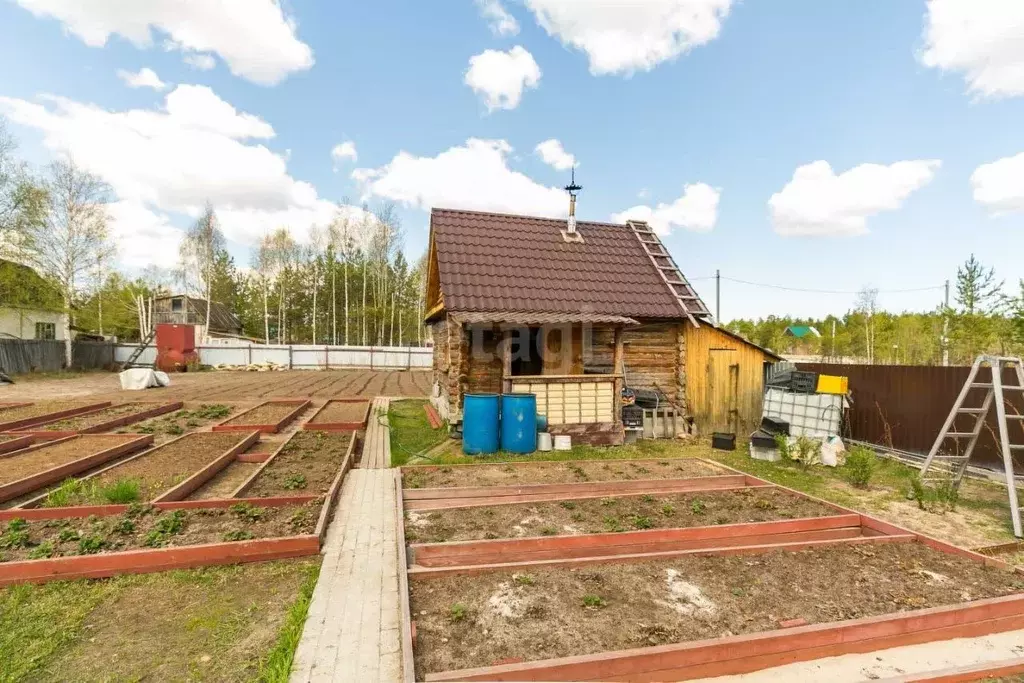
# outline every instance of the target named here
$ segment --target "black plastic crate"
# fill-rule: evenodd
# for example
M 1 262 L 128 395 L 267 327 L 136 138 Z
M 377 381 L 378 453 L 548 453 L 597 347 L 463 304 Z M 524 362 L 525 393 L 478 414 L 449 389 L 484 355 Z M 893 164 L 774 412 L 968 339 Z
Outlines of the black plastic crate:
M 788 435 L 790 434 L 790 425 L 788 422 L 767 417 L 762 417 L 759 429 L 759 431 L 765 432 L 771 435 L 777 434 Z
M 816 393 L 818 378 L 818 373 L 810 372 L 795 371 L 792 375 L 790 390 L 797 393 L 811 394 Z

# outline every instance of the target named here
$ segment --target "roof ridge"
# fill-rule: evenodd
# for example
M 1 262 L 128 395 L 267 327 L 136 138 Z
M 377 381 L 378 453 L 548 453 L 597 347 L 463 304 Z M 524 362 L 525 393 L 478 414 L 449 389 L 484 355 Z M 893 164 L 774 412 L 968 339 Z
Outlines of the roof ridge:
M 556 218 L 523 214 L 517 214 L 501 212 L 494 212 L 441 207 L 431 207 L 431 214 L 438 213 L 457 213 L 481 216 L 489 216 L 506 218 L 523 219 L 560 223 L 565 223 L 566 218 Z M 587 225 L 628 229 L 628 226 L 624 223 L 617 223 L 601 221 L 585 220 L 578 220 L 577 225 Z

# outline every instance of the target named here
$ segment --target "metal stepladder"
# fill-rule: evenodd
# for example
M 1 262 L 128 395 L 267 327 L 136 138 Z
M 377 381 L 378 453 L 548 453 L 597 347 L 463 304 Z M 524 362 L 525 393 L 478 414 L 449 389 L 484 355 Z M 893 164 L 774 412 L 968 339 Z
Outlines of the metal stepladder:
M 134 349 L 127 361 L 123 364 L 122 368 L 127 369 L 134 367 L 135 363 L 148 347 L 155 337 L 156 333 L 155 325 L 140 343 L 138 347 Z
M 1024 362 L 1018 357 L 981 355 L 977 357 L 972 366 L 968 377 L 954 405 L 922 466 L 920 474 L 922 482 L 928 483 L 943 480 L 937 473 L 929 477 L 929 470 L 939 470 L 934 467 L 937 461 L 948 463 L 948 470 L 943 468 L 944 473 L 952 475 L 952 486 L 958 490 L 993 403 L 995 403 L 1000 450 L 1003 460 L 1014 535 L 1019 538 L 1024 536 L 1017 496 L 1012 457 L 1013 451 L 1024 451 L 1024 444 L 1010 444 L 1008 421 L 1024 421 L 1024 414 L 1007 415 L 1004 399 L 1005 392 L 1024 392 Z M 969 439 L 962 454 L 954 455 L 940 454 L 940 448 L 947 439 Z M 955 419 L 961 415 L 975 415 L 975 423 L 973 429 L 967 432 L 954 431 Z M 964 404 L 971 389 L 986 389 L 981 407 L 965 407 Z M 1004 384 L 1001 377 L 1003 367 L 1012 366 L 1015 370 L 1017 384 Z M 991 382 L 979 381 L 979 375 L 985 366 L 991 371 Z

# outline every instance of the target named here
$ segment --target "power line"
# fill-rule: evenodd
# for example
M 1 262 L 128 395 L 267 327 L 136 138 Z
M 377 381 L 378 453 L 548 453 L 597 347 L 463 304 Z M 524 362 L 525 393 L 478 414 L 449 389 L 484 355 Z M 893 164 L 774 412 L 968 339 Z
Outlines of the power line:
M 753 282 L 721 275 L 721 279 L 736 283 L 752 286 L 786 291 L 810 293 L 853 295 L 859 294 L 861 290 L 835 290 L 804 288 L 793 287 L 766 283 Z M 909 293 L 931 291 L 944 289 L 944 285 L 939 285 L 917 288 L 897 289 L 876 289 L 878 294 Z M 714 275 L 709 278 L 694 278 L 697 279 L 713 279 Z

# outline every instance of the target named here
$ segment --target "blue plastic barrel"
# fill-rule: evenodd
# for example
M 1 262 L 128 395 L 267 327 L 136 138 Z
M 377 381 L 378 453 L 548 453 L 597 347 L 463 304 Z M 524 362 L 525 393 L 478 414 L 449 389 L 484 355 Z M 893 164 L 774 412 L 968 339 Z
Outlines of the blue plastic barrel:
M 470 455 L 487 454 L 497 453 L 499 446 L 499 396 L 495 394 L 467 394 L 464 398 L 463 423 L 463 452 Z
M 537 417 L 536 394 L 506 394 L 501 397 L 501 447 L 503 451 L 524 454 L 536 452 L 537 444 Z

